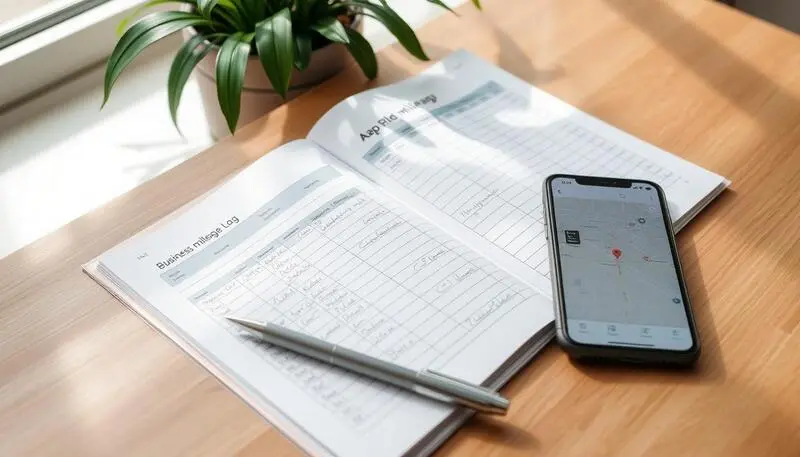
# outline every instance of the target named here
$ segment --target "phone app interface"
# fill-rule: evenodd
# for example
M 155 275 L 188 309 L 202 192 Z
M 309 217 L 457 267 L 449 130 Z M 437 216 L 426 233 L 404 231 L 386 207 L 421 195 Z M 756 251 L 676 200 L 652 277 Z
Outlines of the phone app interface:
M 555 221 L 568 333 L 578 343 L 686 350 L 691 347 L 692 341 L 669 240 L 656 189 L 646 183 L 635 183 L 629 188 L 605 187 L 578 184 L 573 178 L 557 178 L 552 181 Z

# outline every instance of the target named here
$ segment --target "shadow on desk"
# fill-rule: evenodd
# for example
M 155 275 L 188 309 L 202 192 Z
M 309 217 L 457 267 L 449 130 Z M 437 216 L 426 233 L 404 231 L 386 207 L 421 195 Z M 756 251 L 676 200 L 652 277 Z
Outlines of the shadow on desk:
M 528 450 L 536 450 L 539 446 L 539 441 L 530 431 L 519 427 L 510 422 L 482 415 L 475 415 L 462 427 L 463 431 L 469 434 L 473 439 L 490 444 L 517 449 Z
M 742 58 L 730 51 L 728 47 L 678 14 L 668 3 L 662 0 L 643 2 L 620 0 L 603 0 L 609 6 L 657 42 L 660 47 L 681 62 L 688 69 L 707 82 L 708 86 L 753 118 L 758 121 L 764 131 L 775 133 L 777 127 L 787 128 L 787 119 L 797 115 L 796 108 L 800 102 L 796 97 Z M 774 108 L 779 105 L 780 109 L 763 109 L 767 102 Z M 752 88 L 759 88 L 756 93 Z
M 649 367 L 571 364 L 579 371 L 593 380 L 606 385 L 605 392 L 609 393 L 621 388 L 623 392 L 616 395 L 616 401 L 629 396 L 643 402 L 637 420 L 646 421 L 650 410 L 673 410 L 681 412 L 669 426 L 678 428 L 709 430 L 709 436 L 706 442 L 696 444 L 712 454 L 723 455 L 735 451 L 745 455 L 792 455 L 800 446 L 800 424 L 793 423 L 790 402 L 780 402 L 761 381 L 768 385 L 769 371 L 762 371 L 749 366 L 763 364 L 767 361 L 754 357 L 730 367 L 726 366 L 726 355 L 743 349 L 730 330 L 721 336 L 717 328 L 731 329 L 729 325 L 722 328 L 715 319 L 715 310 L 738 306 L 721 300 L 745 300 L 737 296 L 728 296 L 706 284 L 706 277 L 717 282 L 720 271 L 701 271 L 700 252 L 698 248 L 706 246 L 702 239 L 703 229 L 707 224 L 718 224 L 736 201 L 741 208 L 740 195 L 728 189 L 678 236 L 679 249 L 702 346 L 702 353 L 695 368 L 691 370 L 675 370 Z M 726 269 L 731 266 L 723 262 L 704 263 Z M 614 407 L 607 403 L 597 407 L 600 412 Z M 671 449 L 680 450 L 683 445 L 679 443 L 670 443 Z M 764 434 L 756 430 L 769 430 L 769 439 L 764 440 Z M 767 325 L 761 322 L 748 322 L 741 325 Z M 699 411 L 695 416 L 685 412 L 693 410 Z M 728 436 L 723 442 L 718 436 Z M 669 395 L 680 390 L 680 395 Z

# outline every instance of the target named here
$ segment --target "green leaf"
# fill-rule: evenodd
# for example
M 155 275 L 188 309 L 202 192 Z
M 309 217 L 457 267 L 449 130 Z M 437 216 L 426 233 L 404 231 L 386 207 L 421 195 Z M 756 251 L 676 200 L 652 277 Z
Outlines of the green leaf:
M 232 16 L 238 21 L 237 24 L 240 25 L 246 24 L 241 16 L 241 9 L 238 0 L 235 3 L 234 0 L 218 0 L 218 6 L 220 7 L 215 10 L 217 12 L 226 11 L 228 16 Z
M 248 20 L 249 28 L 255 27 L 255 24 L 267 17 L 266 8 L 267 8 L 265 0 L 237 0 L 237 4 L 241 6 L 243 17 Z
M 219 2 L 219 0 L 196 0 L 197 10 L 203 17 L 210 19 L 211 13 L 214 8 Z
M 217 13 L 225 12 L 224 16 L 234 27 L 233 33 L 240 31 L 244 33 L 245 30 L 250 30 L 255 23 L 254 19 L 246 9 L 241 0 L 218 0 L 218 7 L 213 11 Z
M 377 75 L 378 70 L 376 57 L 373 49 L 368 41 L 358 32 L 348 28 L 347 31 L 349 38 L 349 42 L 347 45 L 349 51 L 360 67 L 367 78 L 374 79 Z
M 294 58 L 294 49 L 295 45 L 292 32 L 291 14 L 289 8 L 284 8 L 268 18 L 258 23 L 255 30 L 255 41 L 261 63 L 273 87 L 281 96 L 285 98 L 289 86 Z
M 412 28 L 392 9 L 387 4 L 373 4 L 366 0 L 351 0 L 342 3 L 356 8 L 362 8 L 373 13 L 375 18 L 381 22 L 398 40 L 403 47 L 410 53 L 421 60 L 429 60 Z
M 235 31 L 240 31 L 246 29 L 246 25 L 239 13 L 236 9 L 230 10 L 222 8 L 217 8 L 212 12 L 222 20 L 218 21 L 214 21 L 214 26 L 215 30 L 220 30 L 220 23 L 225 24 L 224 29 L 231 31 L 228 33 L 235 33 Z
M 251 45 L 253 34 L 245 34 L 241 32 L 237 32 L 226 39 L 219 50 L 216 62 L 216 79 L 218 99 L 221 110 L 232 134 L 235 131 L 240 113 L 241 94 Z
M 177 112 L 184 87 L 195 66 L 213 49 L 211 43 L 207 41 L 205 37 L 198 34 L 193 37 L 182 45 L 175 57 L 171 66 L 168 79 L 168 100 L 171 117 L 174 125 L 178 129 L 177 118 Z
M 310 35 L 302 33 L 295 35 L 294 67 L 301 71 L 307 68 L 311 58 L 312 50 L 312 40 Z
M 344 26 L 336 17 L 328 16 L 322 18 L 310 27 L 331 41 L 345 44 L 349 42 L 348 36 Z
M 458 14 L 451 8 L 447 5 L 441 0 L 427 0 L 428 2 L 436 5 L 440 7 L 445 9 L 451 13 L 452 13 L 456 15 Z
M 480 1 L 481 0 L 472 0 L 473 5 L 478 9 L 481 10 L 482 8 Z
M 191 4 L 191 0 L 150 0 L 136 8 L 128 15 L 121 20 L 116 30 L 116 33 L 118 36 L 123 34 L 129 23 L 135 18 L 143 11 L 149 8 L 160 4 L 171 3 L 186 3 Z
M 120 38 L 107 62 L 104 80 L 104 95 L 103 106 L 107 101 L 112 87 L 121 73 L 133 59 L 149 45 L 167 36 L 184 28 L 192 26 L 209 25 L 210 21 L 193 13 L 178 11 L 168 11 L 152 13 L 139 20 Z

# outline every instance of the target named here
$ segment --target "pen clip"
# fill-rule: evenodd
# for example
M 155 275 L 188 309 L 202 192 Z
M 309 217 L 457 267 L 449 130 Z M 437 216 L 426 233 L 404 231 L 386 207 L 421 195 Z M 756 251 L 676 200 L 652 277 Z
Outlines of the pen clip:
M 427 374 L 433 376 L 442 378 L 462 384 L 467 384 L 471 387 L 484 391 L 488 393 L 496 394 L 497 392 L 494 390 L 475 384 L 468 383 L 467 381 L 439 372 L 428 368 L 423 370 Z

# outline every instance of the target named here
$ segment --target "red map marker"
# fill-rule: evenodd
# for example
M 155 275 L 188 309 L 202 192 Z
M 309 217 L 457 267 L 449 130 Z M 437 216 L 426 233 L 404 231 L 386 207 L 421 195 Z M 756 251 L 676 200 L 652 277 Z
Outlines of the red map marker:
M 622 254 L 622 253 L 621 249 L 614 247 L 616 248 L 612 248 L 611 252 L 614 257 L 618 260 L 621 258 Z

